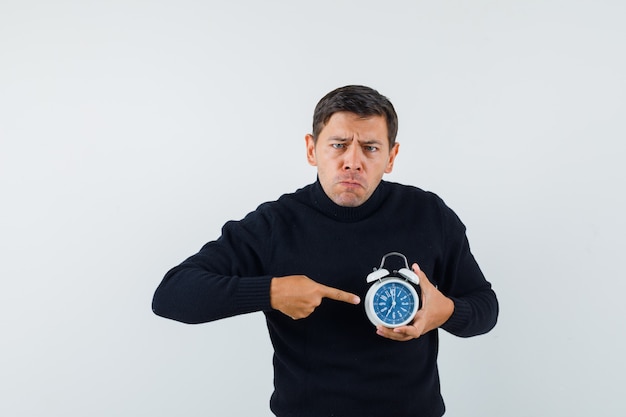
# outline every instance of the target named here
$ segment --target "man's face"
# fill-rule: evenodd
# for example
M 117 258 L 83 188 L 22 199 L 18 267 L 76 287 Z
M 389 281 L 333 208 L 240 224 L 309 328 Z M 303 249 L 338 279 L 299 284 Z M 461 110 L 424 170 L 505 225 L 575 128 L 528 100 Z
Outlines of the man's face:
M 392 171 L 394 160 L 398 152 L 399 144 L 395 144 L 393 148 L 389 149 L 388 133 L 386 121 L 383 116 L 372 116 L 364 118 L 349 112 L 338 112 L 333 114 L 315 142 L 312 135 L 306 135 L 307 157 L 309 164 L 317 167 L 319 180 L 326 194 L 338 205 L 348 207 L 356 207 L 368 200 L 380 182 L 384 174 Z

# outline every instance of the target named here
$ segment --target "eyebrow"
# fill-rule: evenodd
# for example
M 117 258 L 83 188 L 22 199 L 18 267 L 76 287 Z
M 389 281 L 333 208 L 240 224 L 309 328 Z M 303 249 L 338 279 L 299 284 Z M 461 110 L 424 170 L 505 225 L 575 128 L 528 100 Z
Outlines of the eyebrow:
M 367 140 L 357 140 L 358 143 L 362 145 L 382 145 L 383 142 L 377 139 L 369 139 Z M 353 138 L 348 138 L 336 136 L 332 136 L 327 139 L 330 141 L 345 142 L 349 142 L 353 140 Z
M 370 140 L 360 141 L 358 142 L 364 145 L 382 145 L 383 142 L 377 139 L 368 139 Z

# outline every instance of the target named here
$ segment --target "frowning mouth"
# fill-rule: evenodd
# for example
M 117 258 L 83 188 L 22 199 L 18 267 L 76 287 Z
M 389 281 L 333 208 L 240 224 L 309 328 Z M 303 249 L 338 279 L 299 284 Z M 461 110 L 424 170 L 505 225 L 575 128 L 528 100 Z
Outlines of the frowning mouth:
M 338 184 L 347 188 L 362 188 L 363 186 L 360 181 L 355 180 L 351 179 L 344 179 L 338 181 Z

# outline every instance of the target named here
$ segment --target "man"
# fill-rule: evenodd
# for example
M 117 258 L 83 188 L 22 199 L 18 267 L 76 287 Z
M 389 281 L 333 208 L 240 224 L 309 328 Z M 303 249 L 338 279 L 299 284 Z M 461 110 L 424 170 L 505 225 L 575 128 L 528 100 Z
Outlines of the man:
M 484 333 L 495 325 L 498 313 L 497 299 L 470 252 L 463 224 L 438 196 L 414 187 L 383 181 L 383 174 L 391 172 L 399 150 L 396 112 L 388 99 L 369 87 L 347 86 L 328 93 L 318 104 L 314 112 L 313 133 L 305 136 L 308 163 L 317 167 L 317 182 L 260 206 L 242 220 L 226 223 L 219 238 L 167 273 L 154 296 L 153 309 L 156 314 L 188 323 L 202 323 L 244 313 L 264 311 L 274 351 L 275 390 L 269 403 L 276 416 L 441 416 L 444 412 L 437 369 L 438 327 L 463 338 Z M 366 277 L 389 252 L 400 252 L 409 260 L 420 281 L 421 307 L 411 323 L 394 329 L 371 325 L 360 302 L 369 288 Z

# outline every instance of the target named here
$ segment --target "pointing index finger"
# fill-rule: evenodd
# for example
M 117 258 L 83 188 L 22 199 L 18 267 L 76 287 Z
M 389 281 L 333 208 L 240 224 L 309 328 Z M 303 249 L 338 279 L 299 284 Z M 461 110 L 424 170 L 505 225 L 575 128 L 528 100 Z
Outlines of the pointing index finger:
M 324 286 L 322 297 L 327 298 L 356 305 L 360 303 L 360 297 L 354 294 L 332 287 Z

